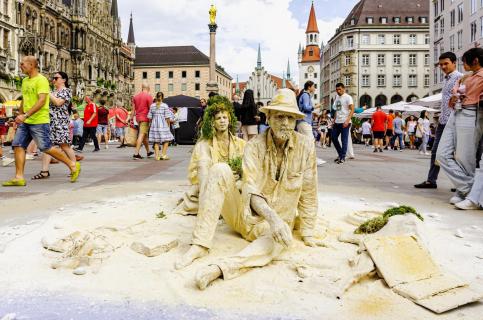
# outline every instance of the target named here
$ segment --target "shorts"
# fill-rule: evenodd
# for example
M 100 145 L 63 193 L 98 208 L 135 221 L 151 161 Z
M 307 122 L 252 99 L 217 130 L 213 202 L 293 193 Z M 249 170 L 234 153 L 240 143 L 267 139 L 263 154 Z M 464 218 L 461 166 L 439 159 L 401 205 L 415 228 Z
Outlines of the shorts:
M 128 127 L 117 127 L 116 126 L 115 131 L 117 137 L 125 136 L 126 128 Z
M 6 135 L 8 131 L 8 128 L 4 125 L 0 125 L 0 136 L 2 135 Z
M 363 138 L 366 139 L 370 139 L 371 137 L 371 135 L 369 134 L 363 134 Z
M 43 152 L 48 150 L 52 148 L 52 143 L 50 137 L 50 124 L 31 124 L 21 123 L 17 128 L 15 136 L 12 142 L 12 147 L 21 147 L 26 149 L 32 140 L 34 140 L 39 150 Z
M 375 139 L 383 139 L 384 137 L 384 131 L 373 131 L 374 140 Z
M 392 137 L 393 135 L 393 130 L 391 129 L 387 129 L 386 132 L 386 137 Z
M 139 122 L 138 127 L 139 125 L 139 133 L 142 134 L 148 135 L 149 131 L 149 122 L 146 122 L 142 121 L 144 122 Z
M 107 134 L 107 129 L 108 125 L 100 124 L 99 123 L 96 129 L 96 134 L 98 135 L 100 135 L 98 134 L 103 135 Z

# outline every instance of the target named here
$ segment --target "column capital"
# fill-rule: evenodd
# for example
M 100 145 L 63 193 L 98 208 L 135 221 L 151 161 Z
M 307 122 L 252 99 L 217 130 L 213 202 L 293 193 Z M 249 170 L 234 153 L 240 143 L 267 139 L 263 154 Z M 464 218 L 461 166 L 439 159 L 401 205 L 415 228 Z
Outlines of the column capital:
M 217 24 L 208 24 L 208 26 L 211 34 L 212 33 L 216 33 L 217 28 Z

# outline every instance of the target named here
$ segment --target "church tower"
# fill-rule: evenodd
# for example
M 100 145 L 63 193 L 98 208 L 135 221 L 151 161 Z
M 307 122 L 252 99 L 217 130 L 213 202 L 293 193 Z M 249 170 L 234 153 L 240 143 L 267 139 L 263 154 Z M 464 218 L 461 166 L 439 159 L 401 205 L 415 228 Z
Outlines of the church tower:
M 314 82 L 316 86 L 316 91 L 312 98 L 314 105 L 319 102 L 320 97 L 318 93 L 320 86 L 320 62 L 319 31 L 317 23 L 313 1 L 312 2 L 309 17 L 305 34 L 306 34 L 306 46 L 302 51 L 299 46 L 299 83 L 300 89 L 303 89 L 304 84 L 309 80 Z
M 130 20 L 129 31 L 127 40 L 127 44 L 128 46 L 131 50 L 133 58 L 135 59 L 136 48 L 134 32 L 133 25 L 133 19 L 132 14 L 131 12 Z

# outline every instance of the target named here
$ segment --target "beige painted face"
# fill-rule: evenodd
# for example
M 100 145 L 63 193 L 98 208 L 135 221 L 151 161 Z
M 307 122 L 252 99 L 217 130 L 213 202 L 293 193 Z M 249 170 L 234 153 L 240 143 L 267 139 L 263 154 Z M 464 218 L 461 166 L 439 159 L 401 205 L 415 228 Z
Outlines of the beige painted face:
M 228 112 L 224 111 L 223 111 L 216 113 L 214 120 L 214 126 L 216 131 L 219 132 L 224 132 L 228 130 L 229 126 L 229 116 Z
M 293 131 L 294 131 L 295 127 L 296 120 L 294 116 L 290 114 L 278 111 L 270 111 L 268 118 L 268 122 L 275 138 L 281 140 L 288 140 Z

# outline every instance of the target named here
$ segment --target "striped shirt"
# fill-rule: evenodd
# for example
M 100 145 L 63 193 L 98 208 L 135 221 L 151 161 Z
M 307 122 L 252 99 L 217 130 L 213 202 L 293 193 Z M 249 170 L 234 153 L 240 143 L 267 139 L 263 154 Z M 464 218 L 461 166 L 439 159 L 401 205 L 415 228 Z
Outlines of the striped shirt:
M 449 102 L 452 95 L 452 90 L 456 83 L 456 81 L 460 79 L 463 75 L 463 74 L 456 70 L 451 73 L 445 76 L 444 78 L 442 90 L 441 111 L 439 119 L 439 124 L 445 125 L 447 122 L 451 114 L 452 110 L 449 106 Z

